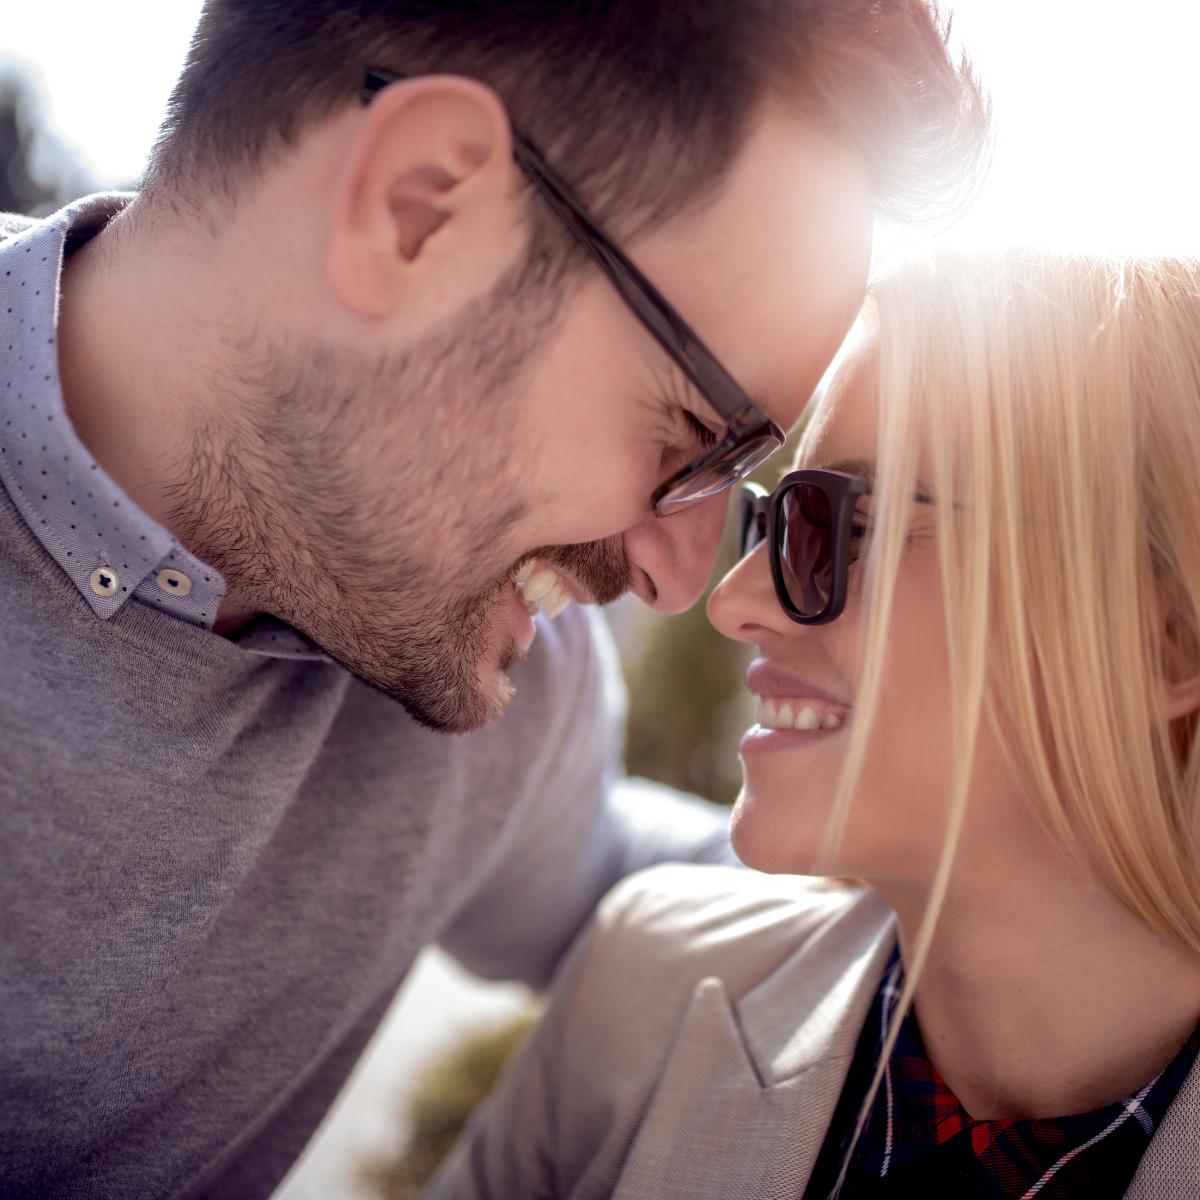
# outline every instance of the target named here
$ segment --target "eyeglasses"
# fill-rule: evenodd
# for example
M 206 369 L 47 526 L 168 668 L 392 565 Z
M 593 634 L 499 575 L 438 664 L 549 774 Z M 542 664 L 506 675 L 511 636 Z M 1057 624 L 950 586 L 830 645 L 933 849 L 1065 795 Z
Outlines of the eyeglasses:
M 707 452 L 667 479 L 653 494 L 651 503 L 660 518 L 729 488 L 762 464 L 783 443 L 785 434 L 748 395 L 661 294 L 613 242 L 526 137 L 513 130 L 514 157 L 544 199 L 608 277 L 627 306 L 665 350 L 688 379 L 728 425 L 726 434 Z M 365 105 L 384 87 L 406 77 L 379 69 L 368 69 L 358 95 Z
M 842 614 L 846 598 L 849 567 L 866 551 L 867 526 L 863 514 L 855 512 L 857 497 L 872 493 L 870 480 L 838 471 L 815 469 L 788 473 L 772 494 L 756 483 L 742 485 L 737 528 L 739 561 L 766 539 L 775 590 L 782 608 L 794 622 L 811 625 L 829 623 Z
M 857 498 L 873 492 L 871 480 L 836 470 L 810 469 L 788 473 L 771 494 L 759 484 L 747 483 L 741 487 L 736 530 L 738 561 L 757 548 L 764 540 L 768 542 L 770 567 L 777 597 L 788 617 L 800 624 L 817 625 L 831 622 L 841 615 L 846 601 L 849 568 L 865 554 L 869 538 L 869 521 L 865 514 L 856 511 Z M 938 501 L 923 491 L 910 496 L 914 503 L 933 505 Z

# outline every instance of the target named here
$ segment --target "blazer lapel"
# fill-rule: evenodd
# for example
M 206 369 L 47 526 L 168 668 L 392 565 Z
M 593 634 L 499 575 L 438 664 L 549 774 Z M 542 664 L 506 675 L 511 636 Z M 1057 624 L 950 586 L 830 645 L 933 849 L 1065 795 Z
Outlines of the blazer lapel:
M 1200 1059 L 1198 1059 L 1181 1086 L 1142 1158 L 1134 1178 L 1125 1194 L 1125 1200 L 1163 1200 L 1167 1198 L 1200 1197 Z
M 713 1200 L 800 1197 L 810 1174 L 838 1099 L 861 1027 L 895 942 L 894 917 L 882 897 L 870 890 L 847 893 L 847 901 L 780 969 L 733 1006 L 722 980 L 712 976 L 698 983 L 613 1194 L 615 1200 Z

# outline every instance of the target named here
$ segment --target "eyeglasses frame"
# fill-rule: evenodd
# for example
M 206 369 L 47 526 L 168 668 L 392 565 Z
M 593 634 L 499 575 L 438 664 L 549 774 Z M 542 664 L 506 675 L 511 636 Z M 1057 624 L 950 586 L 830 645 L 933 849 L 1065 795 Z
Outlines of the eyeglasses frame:
M 814 625 L 830 623 L 843 612 L 848 586 L 850 519 L 858 496 L 873 494 L 873 483 L 866 478 L 835 470 L 815 468 L 792 472 L 782 478 L 773 493 L 753 482 L 743 483 L 739 495 L 736 535 L 737 562 L 739 562 L 766 539 L 772 544 L 769 555 L 776 594 L 787 615 L 797 623 Z M 834 584 L 830 602 L 822 612 L 811 617 L 800 614 L 788 595 L 782 573 L 781 553 L 778 544 L 779 516 L 786 491 L 797 483 L 810 483 L 820 487 L 839 503 L 835 517 L 834 558 Z M 924 492 L 916 492 L 910 497 L 915 504 L 937 505 L 935 497 Z M 751 545 L 752 527 L 759 535 Z M 956 501 L 952 507 L 957 511 L 965 507 Z
M 807 469 L 787 473 L 772 492 L 755 483 L 742 483 L 736 531 L 739 562 L 765 539 L 768 543 L 768 556 L 777 600 L 790 619 L 802 625 L 823 625 L 835 620 L 843 613 L 848 589 L 849 547 L 853 513 L 858 497 L 873 492 L 872 482 L 862 477 L 829 469 Z M 781 514 L 784 499 L 789 491 L 800 484 L 819 486 L 829 498 L 832 516 L 832 587 L 829 601 L 819 613 L 807 616 L 797 609 L 787 590 L 784 578 L 780 540 L 784 525 Z M 751 542 L 752 530 L 761 536 Z
M 622 300 L 726 423 L 727 434 L 702 455 L 667 479 L 651 496 L 651 505 L 660 518 L 732 486 L 763 463 L 785 440 L 784 432 L 751 398 L 675 310 L 607 234 L 528 139 L 513 128 L 513 156 L 548 205 L 565 224 L 613 284 Z M 756 440 L 763 440 L 765 451 L 743 465 L 743 469 L 715 488 L 685 500 L 672 502 L 670 495 Z M 372 67 L 366 71 L 358 96 L 366 105 L 381 89 L 407 76 Z

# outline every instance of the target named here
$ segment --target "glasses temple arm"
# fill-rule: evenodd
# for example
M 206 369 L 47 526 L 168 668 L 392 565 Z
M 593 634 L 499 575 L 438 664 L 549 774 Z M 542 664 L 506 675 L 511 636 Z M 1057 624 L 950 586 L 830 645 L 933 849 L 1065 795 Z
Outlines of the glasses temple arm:
M 766 413 L 753 402 L 657 289 L 609 238 L 527 138 L 513 130 L 514 156 L 535 186 L 614 285 L 627 305 L 634 311 L 684 373 L 717 410 L 735 435 L 772 423 Z

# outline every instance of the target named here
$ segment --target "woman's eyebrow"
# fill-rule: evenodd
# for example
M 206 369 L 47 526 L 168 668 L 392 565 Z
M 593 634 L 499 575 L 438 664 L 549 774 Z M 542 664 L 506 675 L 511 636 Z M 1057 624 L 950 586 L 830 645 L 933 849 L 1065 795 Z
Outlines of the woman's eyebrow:
M 877 468 L 877 460 L 859 459 L 847 459 L 814 464 L 817 469 L 831 470 L 858 476 L 874 483 L 876 478 Z M 923 503 L 932 503 L 931 489 L 919 478 L 914 485 L 914 499 Z
M 811 465 L 816 469 L 830 470 L 861 477 L 873 482 L 876 477 L 877 464 L 875 460 L 859 459 L 847 459 L 830 462 L 822 462 Z

